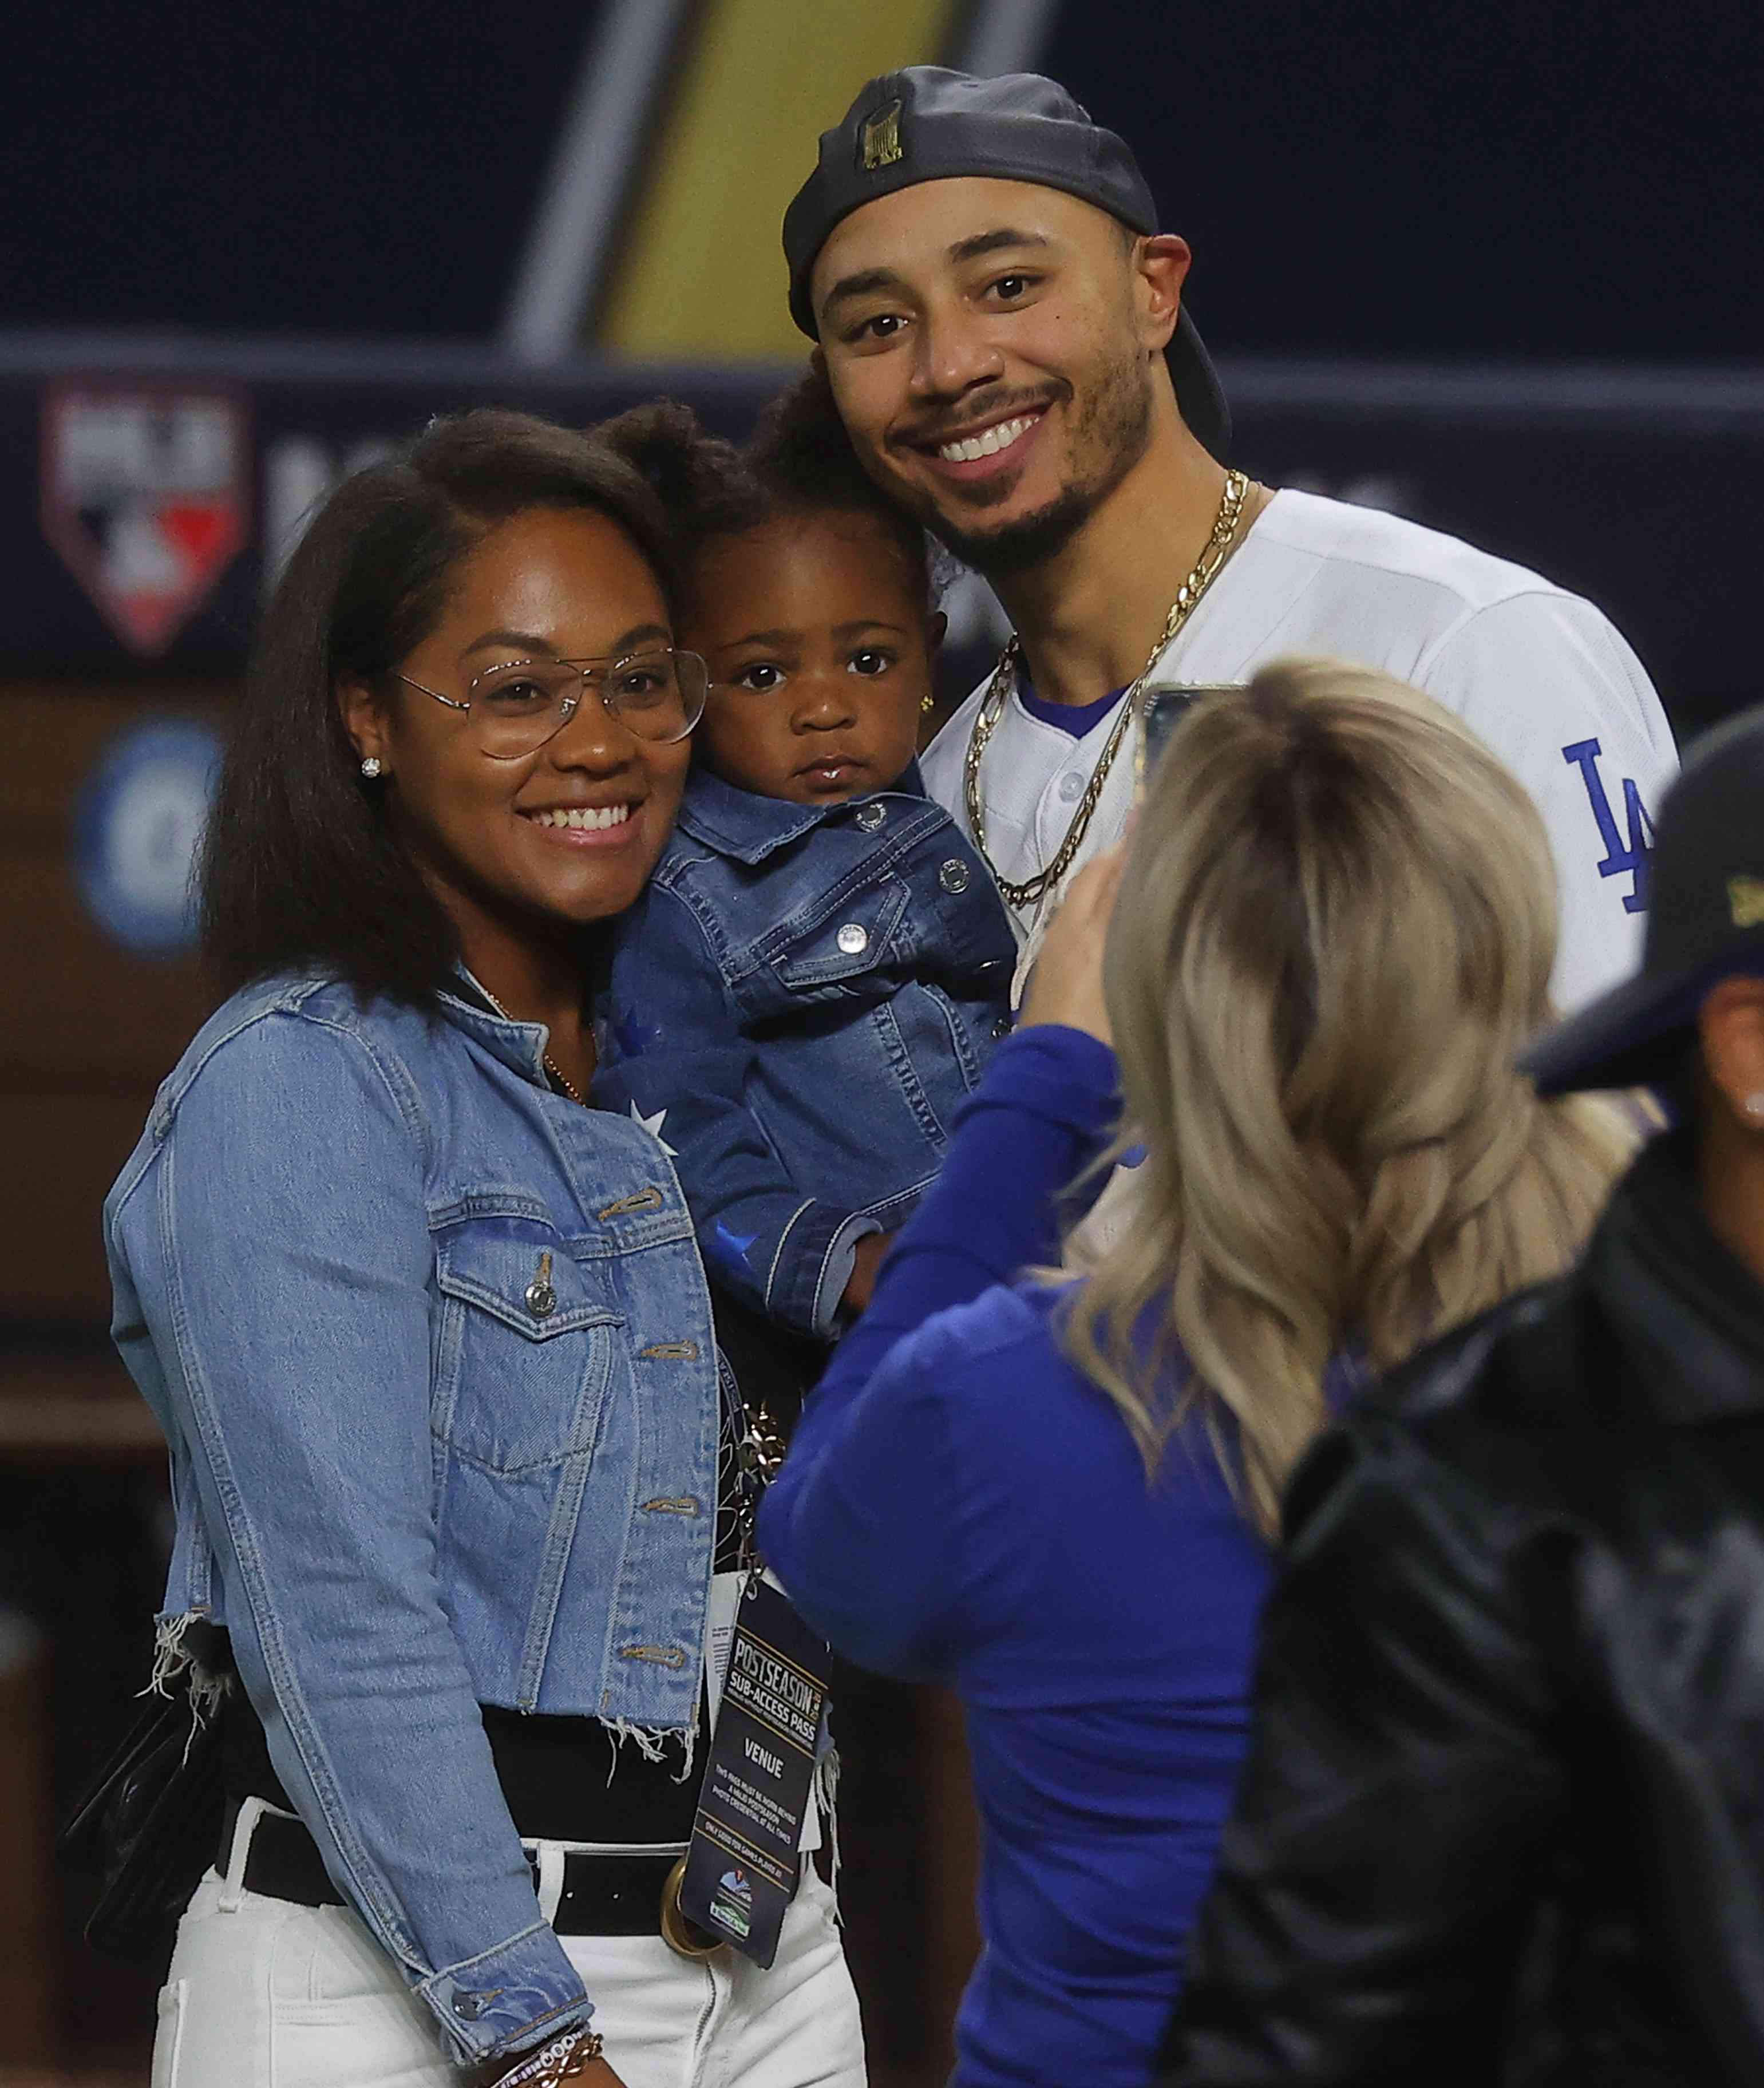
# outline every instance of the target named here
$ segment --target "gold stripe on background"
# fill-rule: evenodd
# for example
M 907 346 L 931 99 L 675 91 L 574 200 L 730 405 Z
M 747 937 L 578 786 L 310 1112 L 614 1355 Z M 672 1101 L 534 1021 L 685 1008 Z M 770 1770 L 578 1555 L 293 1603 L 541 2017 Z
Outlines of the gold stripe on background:
M 788 316 L 780 226 L 788 201 L 815 166 L 819 133 L 837 121 L 867 78 L 907 64 L 938 61 L 958 10 L 954 0 L 708 0 L 652 138 L 640 148 L 636 203 L 597 332 L 602 349 L 620 357 L 771 362 L 798 360 L 808 345 Z

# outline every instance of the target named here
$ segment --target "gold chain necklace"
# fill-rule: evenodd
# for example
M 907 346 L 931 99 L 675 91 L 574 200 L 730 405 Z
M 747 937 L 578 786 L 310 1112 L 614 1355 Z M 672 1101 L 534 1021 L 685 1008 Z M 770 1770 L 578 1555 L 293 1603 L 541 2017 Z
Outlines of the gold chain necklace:
M 559 1067 L 548 1051 L 542 1051 L 542 1061 L 544 1069 L 572 1102 L 586 1107 L 585 1098 Z M 493 1008 L 505 1021 L 514 1023 L 516 1020 L 490 991 L 479 982 L 474 982 Z
M 1250 483 L 1244 473 L 1229 470 L 1210 537 L 1195 567 L 1183 582 L 1141 674 L 1125 692 L 1114 726 L 1093 771 L 1064 840 L 1047 866 L 1019 884 L 1002 877 L 986 848 L 979 783 L 981 760 L 1013 684 L 1020 646 L 1014 632 L 1007 642 L 976 717 L 966 754 L 965 769 L 965 804 L 971 837 L 1004 897 L 1015 908 L 1038 903 L 1065 874 L 1081 845 L 1116 755 L 1138 709 L 1139 698 L 1151 670 L 1188 621 L 1234 546 Z
M 558 1084 L 569 1099 L 579 1105 L 585 1106 L 585 1098 L 559 1067 L 549 1053 L 542 1053 L 542 1064 L 548 1073 Z

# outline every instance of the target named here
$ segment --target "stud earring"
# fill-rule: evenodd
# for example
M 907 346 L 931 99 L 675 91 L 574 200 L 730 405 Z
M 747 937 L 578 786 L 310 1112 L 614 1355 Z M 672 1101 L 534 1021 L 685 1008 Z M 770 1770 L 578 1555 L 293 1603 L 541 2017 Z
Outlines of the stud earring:
M 362 759 L 360 764 L 360 770 L 362 776 L 370 779 L 379 778 L 383 774 L 383 764 L 378 757 L 370 756 Z
M 933 712 L 936 706 L 936 698 L 932 693 L 927 693 L 922 698 L 920 707 L 922 712 L 928 714 Z

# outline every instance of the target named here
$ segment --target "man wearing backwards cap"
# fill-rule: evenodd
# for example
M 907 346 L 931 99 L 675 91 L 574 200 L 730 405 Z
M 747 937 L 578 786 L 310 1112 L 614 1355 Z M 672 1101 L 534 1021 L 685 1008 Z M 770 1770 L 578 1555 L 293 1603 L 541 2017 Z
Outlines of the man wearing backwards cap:
M 1672 741 L 1653 688 L 1630 649 L 1596 608 L 1532 574 L 1399 519 L 1292 490 L 1269 490 L 1227 469 L 1231 423 L 1218 379 L 1182 297 L 1190 250 L 1167 233 L 1130 149 L 1051 81 L 1026 74 L 990 79 L 914 66 L 869 82 L 835 130 L 784 220 L 793 317 L 818 344 L 839 411 L 870 475 L 994 584 L 1018 632 L 997 674 L 961 708 L 923 759 L 926 781 L 986 853 L 1026 939 L 1067 871 L 1120 837 L 1135 793 L 1134 691 L 1145 686 L 1240 682 L 1273 657 L 1321 652 L 1382 669 L 1423 687 L 1465 718 L 1529 788 L 1549 828 L 1564 909 L 1556 996 L 1577 1004 L 1631 962 L 1646 896 L 1647 809 L 1673 769 Z
M 1264 1621 L 1252 1749 L 1167 2056 L 1169 2088 L 1526 2082 L 1746 2084 L 1764 2081 L 1764 708 L 1700 741 L 1661 810 L 1645 953 L 1638 973 L 1531 1047 L 1523 1061 L 1546 1096 L 1642 1080 L 1670 1089 L 1683 1121 L 1648 1147 L 1620 1184 L 1579 1268 L 1557 1283 L 1522 1294 L 1420 1354 L 1365 1398 L 1302 1465 L 1287 1500 L 1287 1561 Z

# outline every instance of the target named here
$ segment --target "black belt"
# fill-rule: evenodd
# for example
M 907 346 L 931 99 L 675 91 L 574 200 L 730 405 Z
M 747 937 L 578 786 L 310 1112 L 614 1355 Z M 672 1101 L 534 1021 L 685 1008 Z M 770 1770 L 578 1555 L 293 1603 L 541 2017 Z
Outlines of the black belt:
M 633 1854 L 565 1853 L 563 1887 L 550 1925 L 559 1935 L 658 1936 L 662 1889 L 679 1856 L 677 1848 Z M 302 1822 L 271 1813 L 263 1813 L 255 1824 L 241 1880 L 247 1891 L 310 1907 L 346 1904 L 327 1874 L 316 1843 Z M 226 1875 L 241 1801 L 229 1798 L 223 1817 L 217 1868 Z

